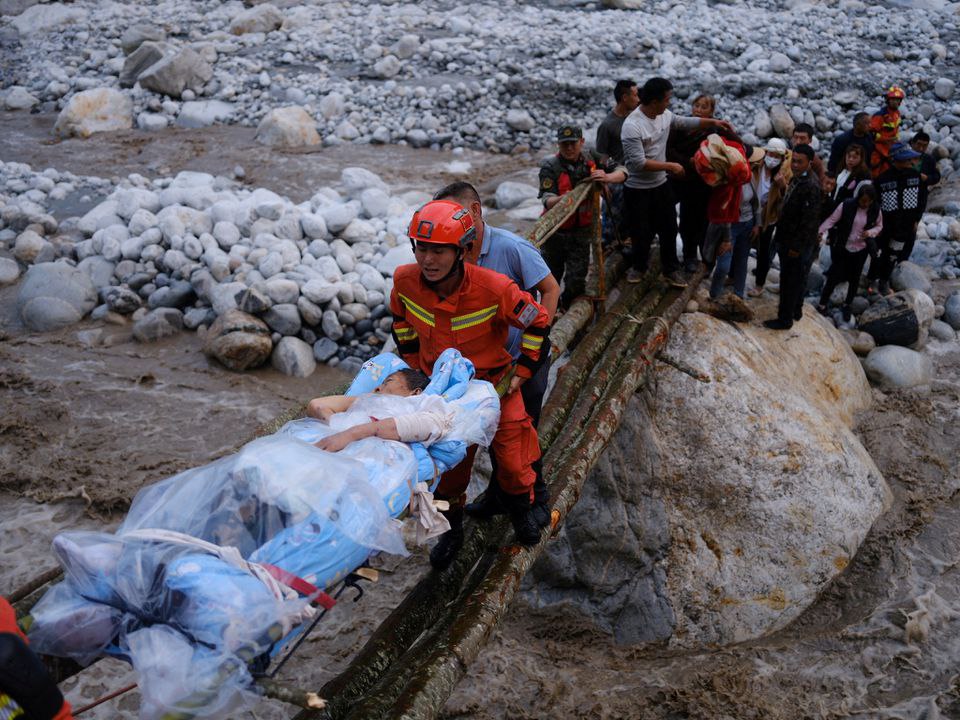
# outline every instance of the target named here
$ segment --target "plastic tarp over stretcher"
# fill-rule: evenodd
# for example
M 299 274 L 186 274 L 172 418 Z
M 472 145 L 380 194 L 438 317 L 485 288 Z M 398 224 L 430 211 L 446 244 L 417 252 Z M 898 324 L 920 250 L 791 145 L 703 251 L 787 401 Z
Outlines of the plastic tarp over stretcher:
M 376 551 L 406 554 L 399 520 L 418 481 L 435 487 L 441 473 L 460 462 L 470 444 L 490 445 L 499 419 L 499 398 L 491 384 L 473 380 L 473 365 L 452 349 L 438 358 L 430 385 L 421 396 L 401 397 L 371 392 L 390 374 L 407 365 L 389 353 L 366 362 L 346 393 L 358 397 L 348 412 L 335 414 L 328 424 L 309 418 L 288 423 L 275 434 L 249 442 L 237 453 L 146 487 L 138 493 L 125 520 L 116 533 L 76 532 L 60 534 L 53 547 L 65 571 L 65 581 L 52 588 L 34 608 L 30 638 L 35 651 L 73 658 L 84 664 L 106 654 L 129 660 L 139 674 L 142 719 L 160 718 L 169 712 L 204 718 L 226 717 L 251 698 L 251 667 L 263 667 L 316 611 L 307 598 L 275 579 L 274 566 L 323 590 L 338 583 Z M 452 417 L 451 431 L 429 446 L 368 438 L 352 443 L 336 454 L 321 450 L 312 444 L 325 436 L 371 420 L 400 416 L 438 405 Z

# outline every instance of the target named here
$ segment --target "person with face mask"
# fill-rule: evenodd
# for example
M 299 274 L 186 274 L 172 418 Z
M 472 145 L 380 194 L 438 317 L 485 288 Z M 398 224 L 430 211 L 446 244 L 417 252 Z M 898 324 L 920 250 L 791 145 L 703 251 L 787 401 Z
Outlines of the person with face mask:
M 779 138 L 772 138 L 765 147 L 763 163 L 754 167 L 754 180 L 759 208 L 759 221 L 752 231 L 752 236 L 757 248 L 757 265 L 754 271 L 755 277 L 755 287 L 747 293 L 751 297 L 758 297 L 762 295 L 772 260 L 776 253 L 775 231 L 785 192 L 792 177 L 790 166 L 791 153 L 784 141 Z

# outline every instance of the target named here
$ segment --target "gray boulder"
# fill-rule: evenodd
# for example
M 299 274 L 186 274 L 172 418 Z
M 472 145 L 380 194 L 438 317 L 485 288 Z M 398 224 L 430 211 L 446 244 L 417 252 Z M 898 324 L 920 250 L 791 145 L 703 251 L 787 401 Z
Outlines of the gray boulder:
M 925 271 L 919 266 L 906 260 L 898 264 L 891 274 L 890 281 L 892 287 L 897 291 L 913 289 L 929 295 L 932 289 L 932 284 Z
M 6 258 L 0 258 L 0 286 L 11 284 L 17 281 L 20 275 L 20 268 L 16 261 Z
M 238 308 L 244 312 L 253 315 L 257 315 L 266 311 L 274 304 L 269 296 L 257 289 L 252 287 L 244 291 L 237 300 Z
M 316 363 L 311 346 L 299 338 L 293 337 L 283 337 L 274 349 L 271 358 L 271 364 L 277 370 L 287 375 L 299 377 L 308 377 L 316 370 Z
M 956 331 L 948 324 L 940 320 L 934 320 L 931 324 L 929 332 L 932 337 L 944 342 L 953 342 L 956 338 Z
M 536 122 L 529 112 L 519 109 L 512 109 L 507 112 L 506 119 L 507 125 L 512 129 L 519 132 L 528 132 L 536 127 Z
M 273 147 L 294 147 L 318 145 L 321 141 L 316 129 L 316 123 L 303 107 L 297 106 L 291 106 L 272 110 L 261 120 L 256 132 L 256 140 L 262 144 Z
M 125 59 L 119 78 L 121 87 L 133 87 L 142 73 L 164 58 L 168 52 L 172 51 L 172 47 L 165 43 L 145 42 Z
M 498 209 L 511 209 L 516 207 L 525 201 L 537 197 L 538 191 L 536 187 L 523 183 L 511 181 L 506 181 L 499 184 L 496 190 L 495 195 L 496 204 Z
M 166 34 L 163 29 L 149 24 L 136 24 L 128 27 L 121 36 L 120 41 L 121 47 L 125 55 L 130 55 L 140 48 L 143 43 L 150 41 L 162 41 L 166 39 Z
M 127 288 L 118 287 L 112 289 L 107 295 L 106 300 L 106 304 L 110 310 L 122 315 L 130 315 L 142 306 L 142 301 L 139 295 L 135 292 Z
M 925 341 L 930 324 L 934 318 L 934 305 L 929 296 L 917 290 L 911 289 L 898 292 L 891 296 L 882 298 L 866 309 L 859 317 L 858 324 L 859 329 L 870 334 L 878 345 L 920 346 Z
M 782 138 L 790 138 L 793 133 L 795 122 L 784 104 L 776 103 L 770 107 L 769 115 L 775 134 Z
M 143 88 L 179 99 L 183 91 L 189 88 L 200 88 L 213 77 L 213 70 L 209 63 L 199 54 L 190 48 L 186 47 L 173 54 L 166 56 L 148 68 L 137 79 Z
M 314 357 L 319 362 L 325 362 L 336 355 L 338 348 L 338 344 L 326 336 L 316 341 L 313 347 Z
M 78 321 L 97 305 L 97 291 L 87 274 L 82 270 L 62 262 L 34 264 L 25 275 L 18 292 L 17 303 L 18 312 L 25 325 L 33 330 L 44 331 L 55 330 Z
M 890 389 L 911 387 L 929 384 L 933 377 L 933 368 L 930 359 L 924 355 L 911 349 L 894 345 L 876 347 L 863 361 L 864 369 L 869 379 L 880 387 Z
M 77 268 L 87 274 L 96 288 L 100 288 L 111 285 L 116 267 L 114 263 L 107 260 L 103 257 L 94 255 L 86 258 L 77 264 Z
M 60 137 L 75 137 L 85 138 L 94 133 L 130 129 L 133 123 L 132 101 L 120 91 L 112 88 L 96 88 L 74 94 L 60 113 L 54 126 L 54 134 Z
M 148 297 L 148 307 L 157 308 L 161 307 L 183 309 L 194 303 L 197 298 L 196 292 L 189 281 L 173 281 L 168 285 L 158 289 Z
M 241 371 L 261 365 L 269 358 L 273 347 L 269 329 L 263 321 L 239 310 L 234 309 L 223 312 L 210 327 L 204 340 L 203 353 L 215 359 L 230 370 Z
M 51 262 L 54 258 L 55 252 L 51 243 L 32 230 L 25 230 L 16 239 L 14 247 L 14 257 L 25 264 L 31 264 L 37 262 Z
M 944 312 L 941 319 L 948 324 L 955 330 L 960 330 L 960 289 L 952 293 L 947 298 L 944 304 Z
M 152 342 L 178 334 L 183 328 L 183 315 L 178 309 L 163 307 L 150 311 L 133 324 L 133 337 L 140 342 Z
M 301 317 L 296 304 L 276 304 L 271 307 L 264 313 L 262 318 L 272 330 L 286 336 L 293 336 L 300 332 L 301 324 Z

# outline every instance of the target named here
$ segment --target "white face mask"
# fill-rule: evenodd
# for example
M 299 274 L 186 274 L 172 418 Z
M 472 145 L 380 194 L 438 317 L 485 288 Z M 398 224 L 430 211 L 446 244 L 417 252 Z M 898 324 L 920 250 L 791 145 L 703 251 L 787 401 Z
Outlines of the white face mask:
M 767 156 L 764 158 L 764 162 L 767 168 L 772 169 L 776 169 L 781 163 L 783 159 L 771 156 Z

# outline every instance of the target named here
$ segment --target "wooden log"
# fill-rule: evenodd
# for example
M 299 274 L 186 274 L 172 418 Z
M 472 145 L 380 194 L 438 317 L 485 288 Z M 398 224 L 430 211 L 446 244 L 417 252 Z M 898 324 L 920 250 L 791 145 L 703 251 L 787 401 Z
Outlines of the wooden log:
M 258 678 L 255 682 L 256 686 L 268 697 L 303 708 L 317 710 L 323 710 L 326 706 L 326 701 L 316 692 L 308 691 L 268 678 Z
M 559 201 L 542 216 L 528 234 L 527 239 L 536 247 L 542 246 L 577 209 L 581 203 L 588 199 L 595 182 L 585 182 L 579 184 L 569 192 L 561 196 Z
M 405 658 L 405 662 L 415 662 L 418 668 L 385 716 L 418 720 L 437 717 L 450 694 L 506 612 L 525 574 L 543 551 L 548 540 L 546 535 L 537 546 L 516 551 L 505 549 L 499 553 L 486 578 L 468 600 L 447 633 L 438 638 L 417 658 Z M 702 270 L 679 296 L 672 293 L 655 309 L 656 316 L 646 320 L 631 347 L 636 361 L 623 363 L 590 419 L 591 432 L 582 436 L 563 471 L 562 485 L 554 490 L 553 511 L 559 523 L 565 518 L 577 500 L 586 477 L 618 428 L 630 398 L 646 380 L 656 355 L 667 342 L 669 328 L 681 313 L 703 275 Z
M 14 590 L 6 596 L 8 601 L 12 604 L 18 603 L 37 590 L 49 583 L 60 578 L 64 571 L 59 567 L 55 567 L 47 570 Z

